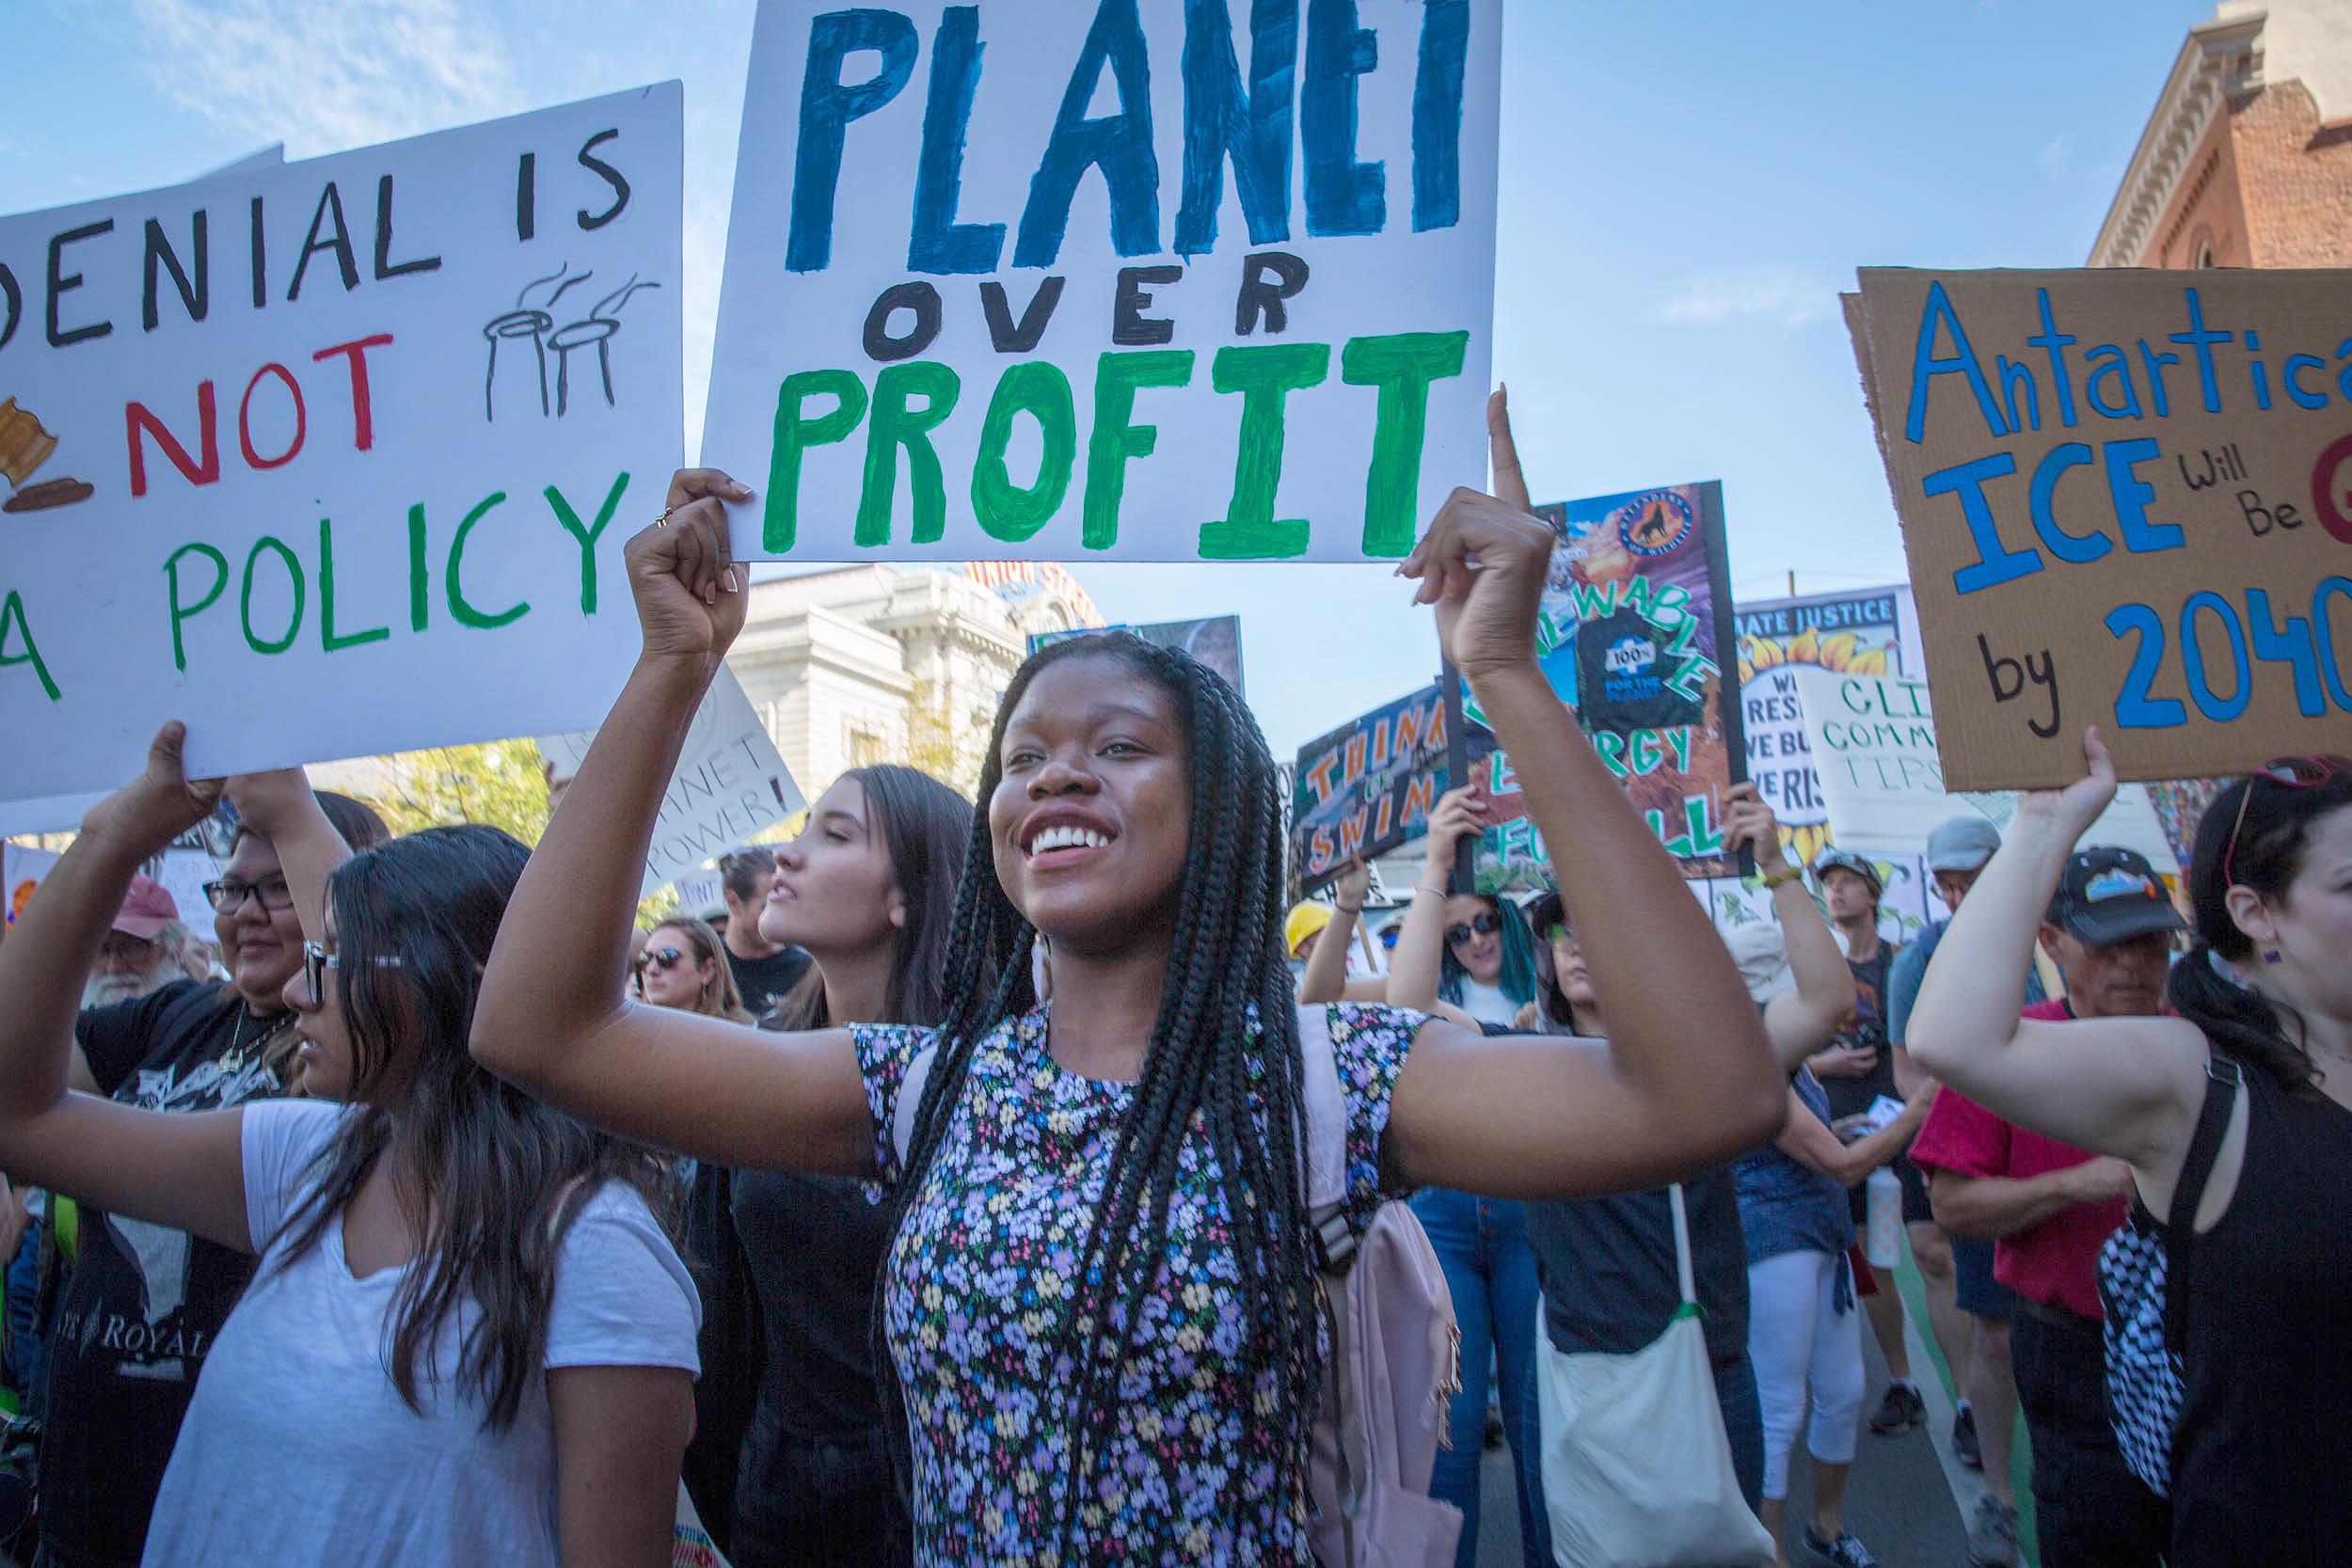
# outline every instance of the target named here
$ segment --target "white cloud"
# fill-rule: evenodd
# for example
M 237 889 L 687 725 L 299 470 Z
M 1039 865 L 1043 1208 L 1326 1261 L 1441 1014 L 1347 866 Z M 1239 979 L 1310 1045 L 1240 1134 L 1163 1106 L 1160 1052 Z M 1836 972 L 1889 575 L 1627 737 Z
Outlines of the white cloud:
M 163 95 L 233 134 L 265 142 L 284 139 L 291 157 L 305 157 L 408 135 L 515 111 L 523 102 L 498 30 L 476 8 L 454 0 L 342 0 L 331 6 L 304 5 L 295 0 L 121 0 L 128 40 L 143 55 L 146 72 Z
M 1785 275 L 1727 276 L 1695 279 L 1656 307 L 1658 319 L 1675 325 L 1715 325 L 1740 319 L 1760 318 L 1794 327 L 1827 319 L 1836 313 L 1837 290 L 1834 284 Z
M 2072 163 L 2067 137 L 2062 134 L 2053 136 L 2038 154 L 2037 163 L 2045 177 L 2054 180 L 2063 179 L 2070 171 Z

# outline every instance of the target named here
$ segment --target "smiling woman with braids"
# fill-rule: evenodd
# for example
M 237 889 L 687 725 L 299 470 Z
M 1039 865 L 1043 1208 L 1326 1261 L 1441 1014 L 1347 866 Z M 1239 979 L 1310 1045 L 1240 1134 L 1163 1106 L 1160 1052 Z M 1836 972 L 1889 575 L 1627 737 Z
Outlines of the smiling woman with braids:
M 648 840 L 686 721 L 744 617 L 722 506 L 751 495 L 724 475 L 697 470 L 673 480 L 670 513 L 627 549 L 645 650 L 527 872 L 488 968 L 474 1038 L 480 1059 L 561 1106 L 620 1132 L 727 1164 L 880 1177 L 896 1191 L 898 1229 L 879 1287 L 888 1359 L 907 1416 L 918 1562 L 1311 1563 L 1307 1468 L 1326 1353 L 1304 1181 L 1301 1044 L 1282 942 L 1283 836 L 1274 766 L 1256 724 L 1230 687 L 1197 664 L 1120 635 L 1074 640 L 1034 655 L 1005 694 L 980 784 L 983 809 L 955 907 L 940 1024 L 932 1029 L 854 1026 L 763 1038 L 694 1016 L 614 1003 L 635 890 L 627 847 Z M 1559 1038 L 1492 1038 L 1391 1007 L 1335 1005 L 1327 1012 L 1348 1116 L 1349 1219 L 1360 1227 L 1384 1195 L 1427 1182 L 1518 1196 L 1645 1187 L 1751 1148 L 1778 1130 L 1784 1093 L 1737 973 L 1694 903 L 1534 662 L 1534 625 L 1552 535 L 1529 514 L 1499 416 L 1498 467 L 1512 501 L 1457 490 L 1405 567 L 1515 758 L 1570 893 L 1608 894 L 1618 918 L 1590 942 L 1592 970 L 1630 1001 L 1607 1045 Z M 1041 933 L 1052 945 L 1051 1009 L 1034 1004 L 1029 958 Z M 900 1156 L 899 1097 L 922 1075 Z

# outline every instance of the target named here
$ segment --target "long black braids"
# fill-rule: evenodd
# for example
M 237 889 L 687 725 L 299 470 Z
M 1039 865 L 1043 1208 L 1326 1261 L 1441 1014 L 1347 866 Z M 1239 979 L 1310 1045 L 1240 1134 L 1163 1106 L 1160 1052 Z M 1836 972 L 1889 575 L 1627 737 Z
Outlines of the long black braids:
M 1293 986 L 1280 938 L 1285 846 L 1276 769 L 1256 721 L 1228 683 L 1188 657 L 1118 632 L 1052 643 L 1026 660 L 1004 694 L 977 789 L 978 806 L 947 947 L 945 1011 L 896 1196 L 898 1223 L 922 1186 L 953 1117 L 976 1047 L 994 1027 L 1036 1006 L 1030 961 L 1036 934 L 996 881 L 987 806 L 1002 778 L 1001 749 L 1006 723 L 1038 673 L 1067 657 L 1113 656 L 1168 692 L 1184 728 L 1190 787 L 1187 847 L 1163 994 L 1144 1066 L 1122 1118 L 1103 1196 L 1075 1276 L 1059 1354 L 1072 1386 L 1070 1466 L 1054 1489 L 1060 1547 L 1081 1523 L 1094 1471 L 1121 1418 L 1120 1377 L 1167 1255 L 1168 1208 L 1187 1138 L 1205 1137 L 1230 1225 L 1245 1313 L 1241 1368 L 1251 1386 L 1271 1371 L 1275 1400 L 1233 1413 L 1276 1457 L 1276 1496 L 1304 1497 L 1309 1443 L 1321 1392 L 1320 1305 L 1316 1255 L 1306 1206 L 1303 1092 Z M 904 1404 L 882 1335 L 878 1291 L 877 1354 L 895 1417 Z M 892 1419 L 892 1443 L 907 1441 L 903 1420 Z

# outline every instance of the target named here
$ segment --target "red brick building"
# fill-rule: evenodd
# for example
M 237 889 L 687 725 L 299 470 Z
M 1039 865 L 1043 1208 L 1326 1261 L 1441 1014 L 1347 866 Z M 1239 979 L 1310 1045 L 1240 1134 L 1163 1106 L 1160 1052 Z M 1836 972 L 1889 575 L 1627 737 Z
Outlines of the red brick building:
M 2092 265 L 2179 268 L 2203 266 L 2312 267 L 2352 265 L 2352 0 L 2227 0 L 2209 21 L 2190 30 L 2090 253 Z

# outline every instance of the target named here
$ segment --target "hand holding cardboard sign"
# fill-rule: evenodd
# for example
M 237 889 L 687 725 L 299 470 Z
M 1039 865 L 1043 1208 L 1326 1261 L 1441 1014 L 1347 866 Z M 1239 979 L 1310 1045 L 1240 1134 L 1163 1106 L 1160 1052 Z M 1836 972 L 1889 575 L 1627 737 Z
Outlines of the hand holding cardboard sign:
M 2118 783 L 2114 765 L 2097 725 L 2084 731 L 2083 745 L 2088 775 L 2058 790 L 2034 790 L 2022 795 L 2013 826 L 2036 820 L 2045 821 L 2063 832 L 2071 845 L 2100 817 L 2116 797 Z
M 186 735 L 186 726 L 176 719 L 162 725 L 151 744 L 144 771 L 88 811 L 81 824 L 84 835 L 114 840 L 117 847 L 141 858 L 158 851 L 212 814 L 220 796 L 220 781 L 190 781 L 184 775 L 182 759 Z
M 645 660 L 675 658 L 716 661 L 742 629 L 747 604 L 738 569 L 733 565 L 723 501 L 750 499 L 751 490 L 716 469 L 681 469 L 672 477 L 667 505 L 660 518 L 630 539 L 625 551 L 631 589 L 639 610 Z

